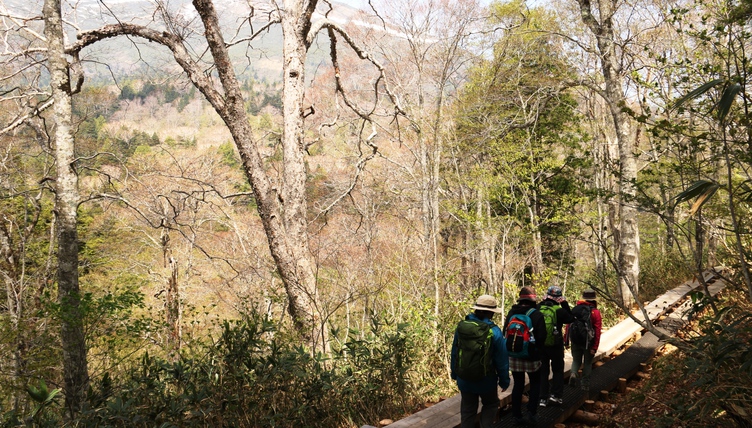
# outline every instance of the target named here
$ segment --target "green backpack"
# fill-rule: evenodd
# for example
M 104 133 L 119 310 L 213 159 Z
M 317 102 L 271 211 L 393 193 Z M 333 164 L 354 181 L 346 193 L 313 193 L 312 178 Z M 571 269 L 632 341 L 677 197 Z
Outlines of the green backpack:
M 547 334 L 544 343 L 545 346 L 555 346 L 557 337 L 561 339 L 561 333 L 558 328 L 557 323 L 557 317 L 556 312 L 562 306 L 558 305 L 540 305 L 539 310 L 543 316 L 545 321 L 546 331 Z M 558 342 L 562 344 L 562 341 Z
M 492 347 L 493 333 L 492 328 L 493 324 L 489 324 L 485 322 L 466 319 L 459 322 L 457 326 L 458 350 L 456 373 L 459 378 L 468 381 L 477 381 L 493 373 L 492 364 Z

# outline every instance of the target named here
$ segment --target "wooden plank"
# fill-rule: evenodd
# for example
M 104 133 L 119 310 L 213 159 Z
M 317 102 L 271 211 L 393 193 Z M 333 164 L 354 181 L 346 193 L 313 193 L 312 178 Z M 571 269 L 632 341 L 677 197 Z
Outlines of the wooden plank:
M 602 334 L 599 348 L 593 361 L 597 361 L 605 356 L 611 355 L 617 349 L 625 344 L 634 334 L 642 331 L 643 329 L 640 325 L 630 318 L 627 318 Z M 701 284 L 698 280 L 694 279 L 683 284 L 659 296 L 647 305 L 645 307 L 650 319 L 654 320 L 663 315 L 679 301 L 686 297 L 689 293 L 701 286 Z M 714 278 L 715 274 L 711 271 L 705 271 L 704 276 L 706 282 Z M 639 310 L 634 314 L 637 319 L 644 320 L 644 315 Z
M 397 421 L 389 425 L 390 428 L 417 427 L 422 426 L 426 426 L 427 421 L 436 419 L 437 423 L 439 419 L 448 419 L 456 416 L 459 420 L 459 415 L 461 396 L 457 394 L 432 406 L 415 413 L 407 417 Z

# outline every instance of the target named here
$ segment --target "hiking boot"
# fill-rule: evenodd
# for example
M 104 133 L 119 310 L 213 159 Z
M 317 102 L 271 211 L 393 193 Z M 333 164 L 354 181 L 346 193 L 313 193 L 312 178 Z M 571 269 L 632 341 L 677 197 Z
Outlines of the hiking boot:
M 541 399 L 539 403 L 539 407 L 546 407 L 548 403 L 548 400 L 546 399 Z
M 538 421 L 537 414 L 526 414 L 523 418 L 527 426 L 536 426 Z
M 577 377 L 575 376 L 570 376 L 568 381 L 568 385 L 572 387 L 577 388 L 579 387 L 579 383 Z
M 550 396 L 548 400 L 551 404 L 555 405 L 559 405 L 563 404 L 563 399 L 558 397 L 552 396 Z

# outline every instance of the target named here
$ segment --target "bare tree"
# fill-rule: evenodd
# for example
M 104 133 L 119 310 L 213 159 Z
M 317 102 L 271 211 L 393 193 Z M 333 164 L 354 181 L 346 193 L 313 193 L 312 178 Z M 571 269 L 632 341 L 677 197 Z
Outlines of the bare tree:
M 419 191 L 418 202 L 421 212 L 423 255 L 423 270 L 426 274 L 426 282 L 433 291 L 434 313 L 438 321 L 442 299 L 450 290 L 442 276 L 443 264 L 440 203 L 442 158 L 451 125 L 449 107 L 458 89 L 462 86 L 464 75 L 477 53 L 466 49 L 472 39 L 480 35 L 486 11 L 477 0 L 446 2 L 427 0 L 392 0 L 378 3 L 393 13 L 383 17 L 384 31 L 372 34 L 368 42 L 374 45 L 373 50 L 385 58 L 389 81 L 396 90 L 406 121 L 391 137 L 407 147 L 413 157 L 412 162 L 393 160 Z M 397 32 L 398 38 L 390 34 Z
M 297 329 L 315 349 L 326 350 L 326 331 L 317 289 L 316 267 L 308 242 L 308 209 L 305 195 L 306 177 L 304 130 L 304 118 L 316 110 L 304 105 L 306 60 L 309 49 L 319 33 L 325 30 L 332 41 L 340 37 L 360 58 L 372 62 L 378 70 L 382 69 L 375 59 L 356 45 L 354 40 L 338 25 L 324 17 L 314 21 L 318 0 L 287 0 L 282 4 L 274 1 L 266 11 L 266 20 L 260 29 L 249 28 L 250 36 L 227 41 L 214 4 L 211 0 L 194 0 L 193 5 L 202 25 L 202 29 L 191 28 L 185 16 L 170 13 L 167 4 L 159 4 L 163 27 L 158 29 L 127 23 L 118 23 L 79 33 L 77 42 L 68 47 L 67 52 L 75 56 L 84 48 L 105 39 L 120 36 L 140 37 L 167 47 L 192 83 L 204 96 L 226 124 L 239 151 L 245 173 L 252 188 L 272 256 L 286 290 L 289 302 L 288 309 Z M 281 25 L 283 38 L 282 68 L 283 96 L 282 168 L 278 175 L 267 168 L 262 154 L 263 142 L 257 139 L 247 117 L 244 98 L 229 50 L 235 44 L 248 43 L 266 32 L 274 25 Z M 190 45 L 190 34 L 201 34 L 200 41 L 205 47 Z M 251 24 L 258 9 L 251 7 L 247 21 Z M 205 48 L 212 55 L 208 61 L 200 54 Z M 358 112 L 364 118 L 366 113 Z M 338 85 L 340 93 L 344 90 Z

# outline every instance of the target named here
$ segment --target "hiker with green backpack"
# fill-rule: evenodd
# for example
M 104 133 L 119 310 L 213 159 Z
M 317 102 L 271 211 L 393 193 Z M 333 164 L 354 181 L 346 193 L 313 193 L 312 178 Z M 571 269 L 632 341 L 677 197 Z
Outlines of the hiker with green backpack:
M 550 404 L 557 405 L 563 403 L 564 379 L 564 351 L 563 326 L 572 322 L 572 313 L 569 305 L 559 286 L 553 285 L 547 288 L 547 293 L 537 308 L 545 318 L 547 336 L 544 345 L 540 350 L 542 363 L 540 372 L 541 380 L 540 406 L 545 407 Z M 549 373 L 552 373 L 550 384 L 549 382 Z
M 480 295 L 472 309 L 475 310 L 458 323 L 454 336 L 451 353 L 451 376 L 456 382 L 461 394 L 460 412 L 461 416 L 461 428 L 474 428 L 478 410 L 478 401 L 482 402 L 482 409 L 480 413 L 480 428 L 491 428 L 498 411 L 500 401 L 498 397 L 497 384 L 504 392 L 510 385 L 508 357 L 503 335 L 500 329 L 492 320 L 494 314 L 503 312 L 502 308 L 497 307 L 497 300 L 492 295 Z

